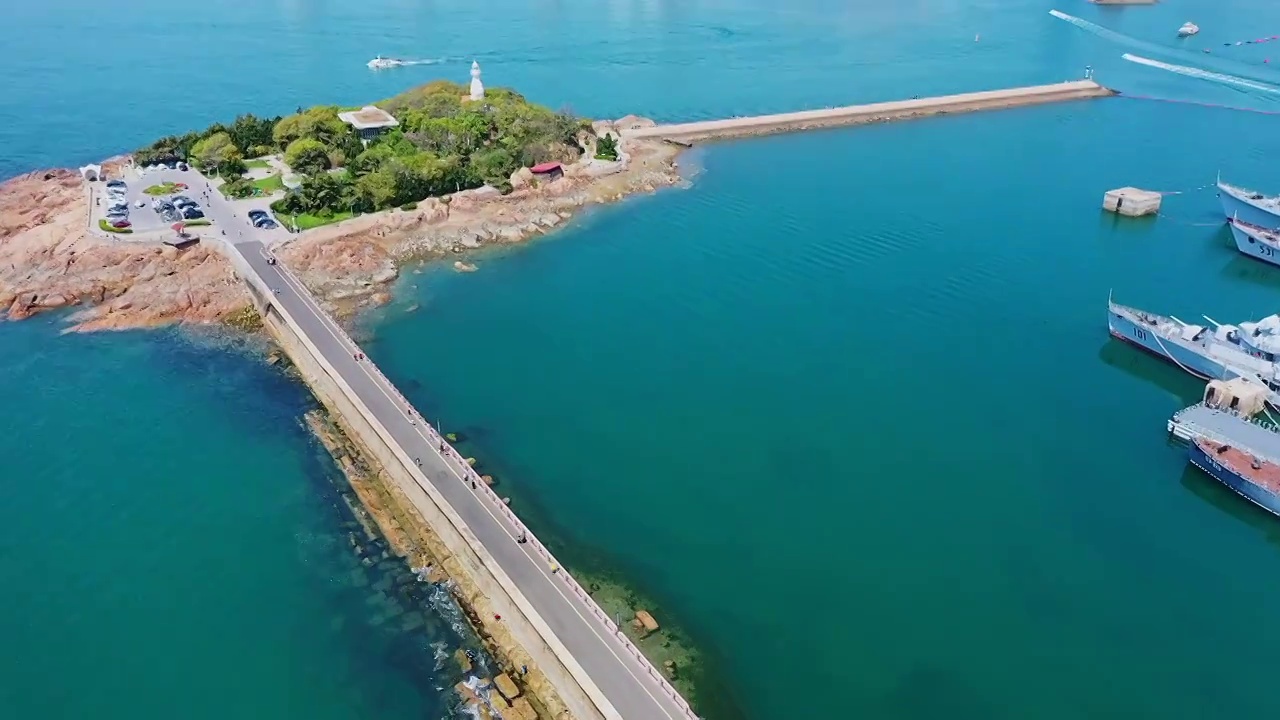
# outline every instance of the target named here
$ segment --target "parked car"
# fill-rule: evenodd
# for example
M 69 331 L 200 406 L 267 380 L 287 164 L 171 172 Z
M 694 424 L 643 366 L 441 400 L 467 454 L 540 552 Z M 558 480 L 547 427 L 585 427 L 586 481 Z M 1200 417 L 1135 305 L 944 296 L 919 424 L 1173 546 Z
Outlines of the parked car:
M 204 218 L 204 213 L 198 209 L 192 208 L 186 208 L 181 211 L 182 217 L 187 220 L 192 220 Z
M 106 197 L 113 199 L 122 199 L 126 197 L 126 193 L 122 191 L 107 190 Z
M 178 213 L 171 209 L 161 211 L 160 215 L 164 221 L 172 223 L 180 220 Z
M 260 229 L 264 229 L 269 230 L 279 227 L 277 223 L 271 219 L 267 218 L 263 223 L 259 225 Z
M 190 169 L 188 164 L 184 162 L 179 162 L 177 165 L 177 169 L 183 171 L 187 171 Z
M 106 186 L 108 188 L 119 188 L 123 190 L 127 187 L 125 181 L 118 179 L 115 179 L 107 181 Z
M 252 220 L 256 220 L 261 217 L 265 217 L 269 214 L 267 212 L 260 209 L 256 209 L 248 211 L 247 216 Z
M 122 228 L 127 228 L 131 227 L 131 223 L 126 219 L 121 219 L 109 223 L 111 226 L 119 229 Z
M 134 204 L 138 208 L 142 208 L 146 207 L 146 202 L 143 200 L 139 200 Z
M 187 196 L 183 195 L 176 195 L 169 199 L 174 203 L 183 202 L 193 202 L 191 198 Z

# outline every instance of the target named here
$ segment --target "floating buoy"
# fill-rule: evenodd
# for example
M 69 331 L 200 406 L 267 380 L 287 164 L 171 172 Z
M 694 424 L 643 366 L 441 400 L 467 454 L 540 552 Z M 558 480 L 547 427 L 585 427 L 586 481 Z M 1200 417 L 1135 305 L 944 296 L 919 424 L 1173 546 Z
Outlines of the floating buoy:
M 978 42 L 980 38 L 980 34 L 975 34 L 975 42 Z

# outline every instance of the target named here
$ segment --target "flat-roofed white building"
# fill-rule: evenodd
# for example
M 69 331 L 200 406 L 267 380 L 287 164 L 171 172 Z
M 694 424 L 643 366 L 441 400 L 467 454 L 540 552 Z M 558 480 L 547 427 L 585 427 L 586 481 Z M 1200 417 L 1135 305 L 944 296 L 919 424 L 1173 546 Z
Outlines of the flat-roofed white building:
M 338 118 L 355 128 L 363 140 L 367 141 L 372 139 L 385 130 L 399 125 L 398 121 L 389 113 L 375 106 L 369 105 L 358 110 L 339 113 Z

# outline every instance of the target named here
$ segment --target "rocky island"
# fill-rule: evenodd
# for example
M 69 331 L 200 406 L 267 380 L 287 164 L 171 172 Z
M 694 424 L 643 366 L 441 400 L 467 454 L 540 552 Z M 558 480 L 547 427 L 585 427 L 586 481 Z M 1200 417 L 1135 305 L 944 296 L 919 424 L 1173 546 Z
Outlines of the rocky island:
M 272 120 L 243 115 L 230 124 L 161 139 L 129 156 L 103 162 L 103 176 L 114 177 L 159 163 L 191 163 L 229 198 L 267 197 L 277 219 L 298 232 L 280 234 L 272 248 L 339 316 L 388 299 L 387 288 L 405 262 L 459 256 L 488 244 L 518 242 L 561 225 L 580 208 L 679 183 L 674 160 L 680 148 L 655 140 L 620 140 L 620 131 L 653 124 L 639 116 L 592 122 L 535 105 L 511 90 L 493 89 L 474 99 L 462 85 L 438 80 L 361 109 L 318 106 Z M 163 244 L 162 238 L 102 232 L 94 222 L 90 183 L 73 169 L 32 172 L 0 184 L 0 316 L 16 321 L 42 311 L 76 306 L 71 327 L 77 330 L 122 329 L 174 323 L 218 323 L 237 319 L 251 306 L 248 294 L 213 240 L 217 227 L 199 228 L 206 241 L 180 249 Z M 339 118 L 372 107 L 394 118 L 394 125 L 374 134 Z

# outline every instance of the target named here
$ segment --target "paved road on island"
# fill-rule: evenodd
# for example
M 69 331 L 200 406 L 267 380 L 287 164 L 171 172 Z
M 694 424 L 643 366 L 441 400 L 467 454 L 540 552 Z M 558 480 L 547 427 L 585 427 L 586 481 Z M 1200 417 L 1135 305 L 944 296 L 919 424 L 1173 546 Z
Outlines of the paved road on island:
M 166 182 L 180 182 L 188 185 L 188 189 L 181 192 L 200 204 L 206 216 L 213 224 L 210 229 L 232 243 L 259 241 L 270 243 L 289 237 L 288 231 L 281 226 L 274 230 L 261 230 L 253 227 L 246 214 L 250 210 L 267 202 L 229 201 L 199 172 L 192 170 L 185 171 L 164 169 L 147 172 L 137 181 L 130 183 L 131 187 L 136 184 L 139 191 L 149 186 Z
M 267 263 L 265 246 L 253 237 L 256 231 L 238 215 L 239 227 L 230 224 L 227 235 L 234 238 L 232 245 L 275 293 L 273 301 L 286 310 L 330 363 L 408 455 L 422 461 L 419 483 L 431 483 L 445 498 L 623 718 L 630 720 L 673 719 L 689 717 L 586 604 L 535 549 L 532 542 L 521 544 L 513 524 L 505 518 L 492 495 L 463 481 L 459 468 L 441 455 L 422 423 L 383 377 L 369 366 L 370 360 L 355 360 L 356 351 L 297 278 L 279 266 Z M 210 202 L 210 210 L 226 202 Z

